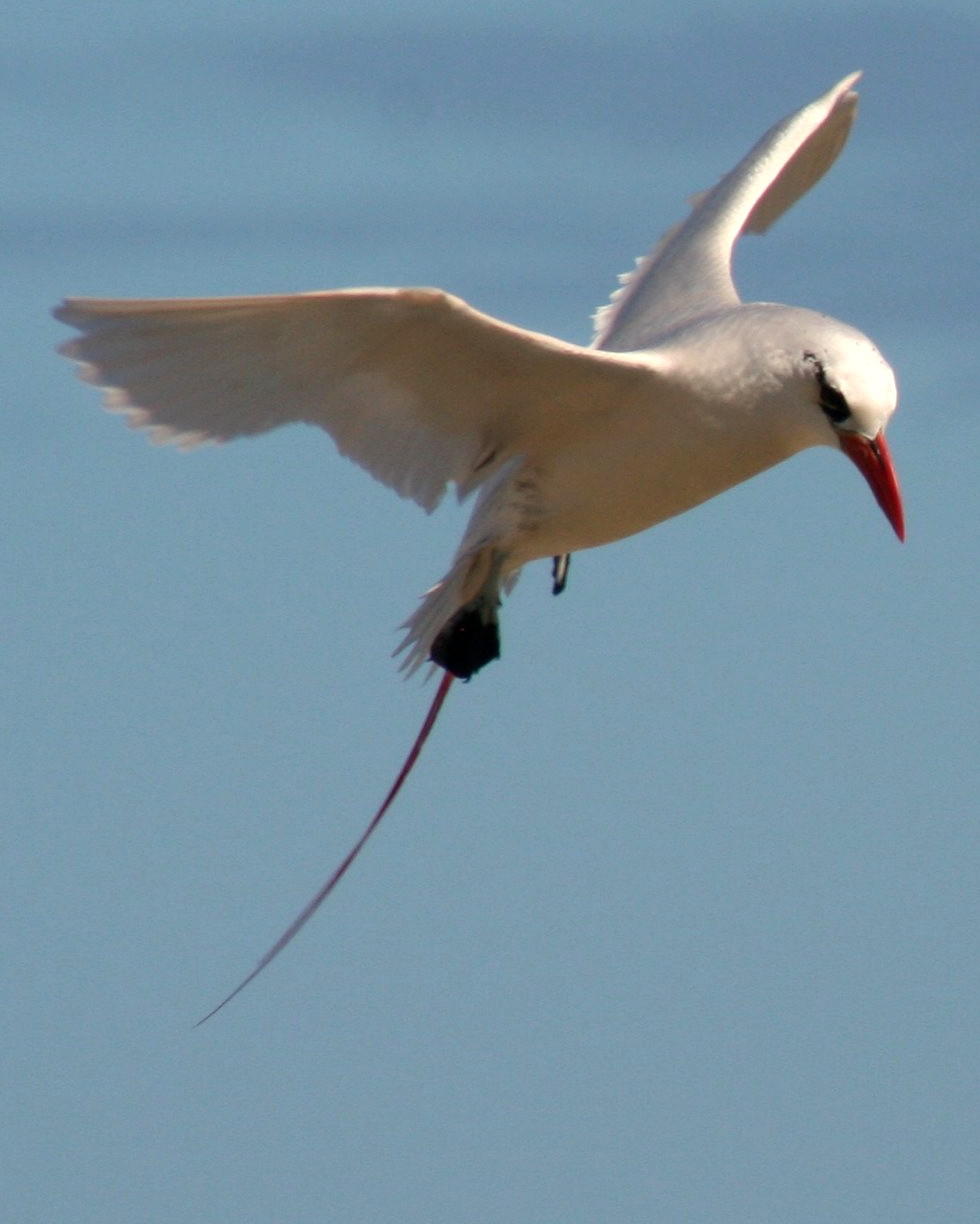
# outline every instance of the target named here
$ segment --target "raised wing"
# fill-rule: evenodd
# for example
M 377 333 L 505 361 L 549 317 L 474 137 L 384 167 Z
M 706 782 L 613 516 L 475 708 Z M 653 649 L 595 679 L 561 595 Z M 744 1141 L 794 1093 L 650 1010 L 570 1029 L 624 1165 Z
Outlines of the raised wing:
M 852 88 L 862 74 L 853 72 L 823 96 L 771 128 L 738 165 L 713 188 L 693 198 L 690 216 L 669 232 L 631 274 L 627 274 L 611 301 L 596 314 L 595 347 L 622 352 L 653 346 L 671 327 L 740 301 L 732 279 L 731 262 L 735 241 L 745 232 L 762 233 L 818 181 L 832 165 L 846 141 L 855 116 L 858 95 Z
M 148 429 L 155 440 L 186 446 L 260 433 L 299 420 L 324 427 L 341 451 L 384 483 L 431 511 L 452 480 L 462 498 L 511 456 L 535 447 L 556 427 L 567 429 L 568 413 L 597 411 L 614 399 L 622 379 L 637 377 L 627 361 L 507 325 L 436 289 L 358 289 L 286 296 L 146 301 L 71 299 L 55 310 L 56 317 L 82 331 L 59 351 L 82 364 L 81 377 L 108 390 L 106 406 L 127 415 L 131 426 Z

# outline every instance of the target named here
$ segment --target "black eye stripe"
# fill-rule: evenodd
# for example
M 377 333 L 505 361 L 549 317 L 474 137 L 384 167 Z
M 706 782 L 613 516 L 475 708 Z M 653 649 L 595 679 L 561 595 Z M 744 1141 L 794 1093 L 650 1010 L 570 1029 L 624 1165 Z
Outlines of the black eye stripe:
M 851 413 L 845 397 L 838 388 L 834 386 L 828 381 L 823 364 L 813 353 L 806 352 L 803 359 L 813 366 L 819 390 L 819 399 L 820 407 L 831 422 L 835 424 L 841 424 L 850 418 Z
M 833 423 L 840 424 L 847 420 L 851 414 L 849 407 L 843 394 L 836 388 L 828 384 L 821 384 L 821 391 L 820 406 Z

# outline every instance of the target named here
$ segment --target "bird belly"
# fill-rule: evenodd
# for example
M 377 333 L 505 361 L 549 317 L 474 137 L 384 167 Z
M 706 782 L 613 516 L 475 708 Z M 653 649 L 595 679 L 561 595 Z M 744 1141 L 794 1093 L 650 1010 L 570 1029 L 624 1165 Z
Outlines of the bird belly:
M 535 486 L 534 515 L 525 517 L 512 557 L 519 562 L 603 545 L 642 531 L 690 509 L 789 456 L 790 451 L 776 439 L 769 441 L 711 427 L 693 428 L 689 423 L 685 430 L 645 437 L 642 431 L 630 432 L 628 437 L 610 435 L 584 438 L 541 462 L 529 465 L 523 476 Z

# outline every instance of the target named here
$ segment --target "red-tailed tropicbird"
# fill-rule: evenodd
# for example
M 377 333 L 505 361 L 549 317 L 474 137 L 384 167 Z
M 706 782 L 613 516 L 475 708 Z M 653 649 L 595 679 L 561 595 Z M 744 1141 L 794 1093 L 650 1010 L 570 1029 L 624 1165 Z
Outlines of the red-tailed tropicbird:
M 553 556 L 554 591 L 563 589 L 570 552 L 615 541 L 677 515 L 812 445 L 838 447 L 857 465 L 899 538 L 905 538 L 900 493 L 883 431 L 898 402 L 895 375 L 870 340 L 851 326 L 804 308 L 740 301 L 730 273 L 734 244 L 743 232 L 762 233 L 829 170 L 849 135 L 857 105 L 856 72 L 770 130 L 716 187 L 694 198 L 691 214 L 664 237 L 597 314 L 594 343 L 582 347 L 506 324 L 437 289 L 366 288 L 292 295 L 180 300 L 66 300 L 54 315 L 82 332 L 60 350 L 80 364 L 83 379 L 107 389 L 106 404 L 158 441 L 187 446 L 259 433 L 299 420 L 324 427 L 340 451 L 431 513 L 453 483 L 459 500 L 478 494 L 453 565 L 405 624 L 403 669 L 411 673 L 429 659 L 445 671 L 422 729 L 388 796 L 347 858 L 246 980 L 216 1010 L 246 986 L 297 933 L 341 878 L 390 805 L 423 746 L 454 677 L 468 678 L 499 654 L 498 607 L 526 562 Z

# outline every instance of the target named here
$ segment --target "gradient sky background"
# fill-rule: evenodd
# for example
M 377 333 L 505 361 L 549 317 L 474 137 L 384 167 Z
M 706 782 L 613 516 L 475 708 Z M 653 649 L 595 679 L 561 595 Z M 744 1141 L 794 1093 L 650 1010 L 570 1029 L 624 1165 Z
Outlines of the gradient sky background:
M 169 1224 L 770 1222 L 964 1224 L 980 1214 L 978 619 L 980 21 L 975 4 L 547 3 L 95 3 L 22 4 L 6 15 L 0 54 L 0 292 L 3 296 L 0 675 L 4 1216 L 21 1224 Z M 433 690 L 400 679 L 390 658 L 397 624 L 444 569 L 466 515 L 449 504 L 430 520 L 336 456 L 328 438 L 304 427 L 190 455 L 154 448 L 110 417 L 52 349 L 67 334 L 47 313 L 59 297 L 235 294 L 373 284 L 437 284 L 506 319 L 582 343 L 617 276 L 774 122 L 858 67 L 866 71 L 856 132 L 834 171 L 766 237 L 743 242 L 738 267 L 743 295 L 822 308 L 867 330 L 897 367 L 904 399 L 888 435 L 907 499 L 908 544 L 898 545 L 856 470 L 831 451 L 812 452 L 651 533 L 574 559 L 567 593 L 553 600 L 546 563 L 529 568 L 504 611 L 504 659 L 452 695 L 420 766 L 376 840 L 320 916 L 272 968 L 204 1029 L 190 1027 L 254 964 L 355 839 L 397 770 Z

